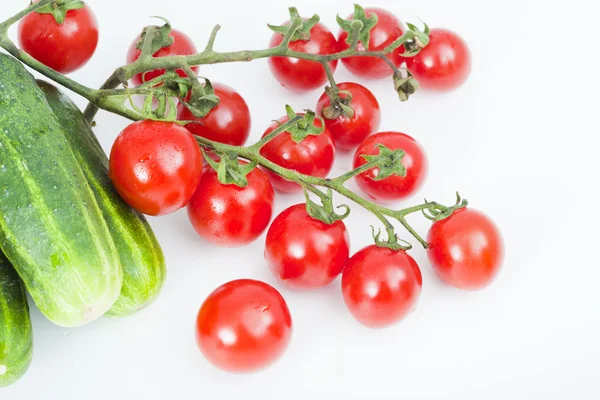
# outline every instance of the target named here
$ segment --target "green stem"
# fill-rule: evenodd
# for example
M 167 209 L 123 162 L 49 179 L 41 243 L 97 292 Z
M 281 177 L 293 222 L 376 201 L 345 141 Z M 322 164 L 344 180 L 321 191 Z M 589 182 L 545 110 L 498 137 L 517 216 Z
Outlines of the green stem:
M 322 64 L 325 71 L 331 88 L 335 91 L 339 90 L 331 69 L 329 65 L 329 62 L 323 61 Z
M 405 229 L 423 246 L 426 250 L 429 246 L 428 242 L 419 235 L 406 220 L 403 216 L 397 219 Z
M 394 75 L 395 74 L 399 73 L 399 70 L 393 62 L 386 56 L 384 57 L 378 57 L 380 58 L 394 71 Z
M 377 162 L 377 160 L 376 160 L 369 162 L 338 177 L 333 180 L 337 181 L 342 184 L 347 181 L 363 173 L 376 166 Z
M 297 17 L 292 19 L 290 23 L 287 31 L 278 47 L 284 51 L 288 49 L 288 46 L 293 36 L 301 25 L 303 21 L 299 18 Z
M 289 24 L 289 28 L 280 45 L 271 48 L 258 50 L 249 50 L 230 52 L 216 52 L 211 49 L 194 55 L 186 56 L 170 56 L 145 60 L 138 60 L 130 65 L 123 67 L 127 72 L 129 79 L 136 74 L 156 69 L 175 69 L 180 68 L 184 65 L 194 65 L 213 64 L 231 62 L 247 62 L 258 59 L 279 56 L 290 57 L 318 62 L 322 64 L 351 56 L 365 56 L 386 59 L 389 53 L 414 37 L 413 31 L 408 31 L 382 51 L 359 51 L 352 47 L 341 52 L 325 55 L 305 53 L 291 50 L 288 45 L 291 38 L 302 22 L 295 19 Z
M 221 27 L 221 26 L 217 24 L 213 29 L 210 35 L 209 39 L 205 48 L 204 52 L 212 52 L 213 50 L 217 35 Z
M 367 200 L 348 189 L 341 184 L 332 183 L 328 187 L 358 204 L 375 215 L 383 224 L 385 226 L 388 237 L 388 242 L 392 243 L 396 241 L 396 236 L 394 227 L 389 220 L 385 216 L 385 211 L 391 211 L 372 202 Z
M 399 210 L 394 213 L 396 217 L 404 217 L 408 215 L 413 213 L 430 209 L 433 207 L 438 207 L 440 206 L 436 203 L 428 202 L 422 204 L 406 208 L 402 210 Z
M 152 44 L 155 32 L 157 27 L 155 26 L 148 26 L 146 29 L 145 37 L 142 45 L 141 52 L 138 59 L 143 62 L 147 62 L 148 60 L 152 59 L 153 55 L 152 50 Z
M 302 115 L 298 115 L 294 118 L 280 125 L 275 129 L 267 135 L 262 138 L 257 142 L 253 145 L 249 147 L 252 151 L 260 152 L 260 149 L 276 137 L 287 130 L 291 126 L 304 117 Z
M 301 180 L 300 179 L 299 185 L 304 189 L 318 196 L 323 202 L 327 201 L 327 195 L 317 188 L 316 187 Z
M 124 72 L 122 68 L 118 68 L 106 81 L 100 88 L 100 91 L 116 89 L 120 84 L 126 84 L 127 80 Z M 92 122 L 99 109 L 99 107 L 93 102 L 89 102 L 84 111 L 84 116 L 89 123 L 93 123 Z M 101 94 L 100 98 L 103 98 L 109 95 L 102 96 Z

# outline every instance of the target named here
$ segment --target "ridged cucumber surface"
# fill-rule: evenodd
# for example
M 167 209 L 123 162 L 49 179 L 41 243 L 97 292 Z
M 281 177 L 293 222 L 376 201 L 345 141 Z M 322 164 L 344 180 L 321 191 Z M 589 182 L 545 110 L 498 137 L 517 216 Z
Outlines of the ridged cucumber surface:
M 108 159 L 91 128 L 79 109 L 68 96 L 49 83 L 42 81 L 37 81 L 43 91 L 49 104 L 64 130 L 67 140 L 71 146 L 88 182 L 93 190 L 97 203 L 102 210 L 118 252 L 123 270 L 123 284 L 120 296 L 106 315 L 113 316 L 124 316 L 129 315 L 148 305 L 158 296 L 166 277 L 165 262 L 161 248 L 151 228 L 142 214 L 134 210 L 123 201 L 114 188 L 108 173 Z
M 4 255 L 0 251 L 0 387 L 8 386 L 19 380 L 26 372 L 32 360 L 33 336 L 28 304 L 25 291 L 20 279 Z
M 119 297 L 122 284 L 122 270 L 118 254 L 102 212 L 58 120 L 49 106 L 43 93 L 30 73 L 26 71 L 22 64 L 8 55 L 0 54 L 0 247 L 15 268 L 39 309 L 49 319 L 59 325 L 69 327 L 81 326 L 105 314 Z

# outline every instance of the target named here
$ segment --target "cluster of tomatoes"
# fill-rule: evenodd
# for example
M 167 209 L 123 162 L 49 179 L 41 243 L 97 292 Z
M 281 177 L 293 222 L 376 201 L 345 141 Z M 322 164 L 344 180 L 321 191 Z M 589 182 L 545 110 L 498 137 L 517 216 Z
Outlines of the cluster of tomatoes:
M 406 251 L 371 245 L 350 256 L 349 234 L 343 221 L 328 223 L 310 217 L 305 204 L 297 204 L 281 212 L 271 223 L 275 192 L 298 193 L 302 187 L 266 169 L 256 168 L 247 174 L 247 186 L 222 183 L 216 170 L 209 164 L 203 166 L 202 153 L 193 135 L 236 146 L 243 146 L 250 135 L 250 110 L 241 95 L 226 85 L 215 83 L 212 88 L 221 101 L 207 116 L 185 127 L 172 123 L 148 120 L 131 123 L 116 139 L 110 155 L 110 175 L 120 195 L 134 208 L 148 215 L 166 215 L 186 206 L 191 223 L 203 239 L 222 246 L 243 246 L 255 241 L 266 231 L 265 257 L 267 265 L 279 280 L 291 289 L 315 289 L 330 284 L 341 274 L 343 298 L 351 314 L 364 325 L 375 328 L 388 326 L 402 319 L 415 308 L 421 292 L 422 278 L 419 266 Z M 339 103 L 352 112 L 332 115 L 330 88 L 317 100 L 316 111 L 324 119 L 315 119 L 314 124 L 324 130 L 320 135 L 309 135 L 298 143 L 288 131 L 278 135 L 259 151 L 265 158 L 282 167 L 315 177 L 327 177 L 333 166 L 336 151 L 355 151 L 354 168 L 364 165 L 369 155 L 378 155 L 382 145 L 391 150 L 403 150 L 404 176 L 394 175 L 378 180 L 379 168 L 374 167 L 354 177 L 360 189 L 375 202 L 389 202 L 408 198 L 420 188 L 427 175 L 427 160 L 424 150 L 414 138 L 398 132 L 378 132 L 381 115 L 377 99 L 366 87 L 354 82 L 337 83 Z M 249 371 L 264 368 L 282 355 L 291 337 L 292 319 L 284 299 L 278 291 L 265 283 L 252 280 L 236 280 L 223 285 L 210 294 L 201 307 L 197 319 L 197 340 L 201 351 L 215 365 L 228 371 Z M 434 222 L 427 236 L 429 260 L 443 281 L 459 288 L 473 290 L 487 286 L 499 271 L 503 255 L 502 238 L 494 223 L 484 214 L 470 208 L 460 208 L 447 217 Z M 91 10 L 87 6 L 68 11 L 65 25 L 58 25 L 51 15 L 33 13 L 22 20 L 19 32 L 22 48 L 38 60 L 60 72 L 67 73 L 84 65 L 93 53 L 97 42 L 97 30 Z M 388 54 L 388 60 L 398 68 L 404 63 L 423 88 L 441 91 L 453 90 L 463 84 L 470 72 L 470 54 L 465 42 L 449 30 L 431 29 L 429 45 L 414 57 L 404 59 L 402 45 Z M 273 75 L 284 87 L 298 91 L 313 90 L 324 86 L 329 79 L 322 65 L 313 61 L 274 57 L 268 60 Z M 348 48 L 348 32 L 342 31 L 337 38 L 325 25 L 315 22 L 307 40 L 292 40 L 288 46 L 295 51 L 316 54 L 333 54 Z M 369 51 L 381 51 L 404 33 L 404 27 L 393 14 L 380 8 L 355 9 L 367 17 L 377 15 L 377 23 L 370 32 Z M 355 56 L 342 59 L 342 63 L 357 77 L 376 79 L 392 76 L 393 71 L 383 58 Z M 195 54 L 197 50 L 188 36 L 174 29 L 170 33 L 172 44 L 159 50 L 153 57 Z M 45 40 L 42 47 L 37 30 L 52 31 L 62 40 L 50 46 Z M 178 120 L 198 120 L 182 101 L 178 107 Z M 165 73 L 159 70 L 135 76 L 132 81 L 138 85 Z M 127 60 L 132 63 L 141 55 L 137 38 L 129 50 Z M 291 118 L 286 115 L 266 128 L 263 137 Z M 280 32 L 275 32 L 269 46 L 278 46 L 284 37 Z M 338 61 L 331 61 L 329 68 L 334 72 Z M 357 50 L 365 50 L 361 41 Z

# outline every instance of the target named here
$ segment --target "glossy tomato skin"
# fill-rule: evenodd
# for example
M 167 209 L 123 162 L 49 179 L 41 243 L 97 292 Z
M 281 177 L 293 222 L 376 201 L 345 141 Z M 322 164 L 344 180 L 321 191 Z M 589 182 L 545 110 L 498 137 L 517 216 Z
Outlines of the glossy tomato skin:
M 189 36 L 182 32 L 172 28 L 170 35 L 174 40 L 172 45 L 157 51 L 153 56 L 158 58 L 159 57 L 182 55 L 184 56 L 196 54 L 197 50 L 193 42 Z M 144 74 L 138 74 L 131 79 L 136 86 L 153 79 L 165 73 L 164 69 L 159 70 L 149 71 Z M 128 51 L 126 60 L 129 65 L 138 59 L 141 53 L 141 50 L 137 48 L 137 44 L 140 39 L 138 36 L 130 46 Z M 177 70 L 178 76 L 187 77 L 187 74 L 182 70 Z M 192 70 L 197 73 L 198 71 L 198 67 L 193 65 Z
M 295 143 L 288 132 L 284 132 L 268 143 L 261 149 L 261 153 L 264 157 L 278 165 L 290 169 L 295 170 L 303 174 L 324 178 L 328 175 L 333 166 L 335 155 L 335 147 L 330 134 L 326 128 L 320 135 L 309 135 L 304 140 L 299 143 Z M 298 184 L 288 181 L 270 171 L 266 171 L 270 178 L 275 189 L 284 193 L 296 193 L 302 190 Z M 262 137 L 267 135 L 279 126 L 277 123 L 273 122 L 265 132 Z M 282 117 L 278 121 L 283 124 L 289 120 L 288 117 Z M 315 122 L 317 126 L 321 126 L 320 120 L 316 119 Z
M 420 269 L 414 259 L 404 251 L 399 251 L 372 245 L 363 249 L 350 258 L 343 272 L 342 279 L 342 290 L 345 303 L 352 315 L 362 324 L 371 328 L 382 328 L 393 324 L 404 318 L 415 309 L 422 289 L 422 277 Z
M 313 61 L 288 58 L 289 57 L 271 57 L 269 60 L 269 65 L 272 72 L 276 79 L 280 82 L 282 86 L 295 91 L 309 91 L 323 86 L 327 81 L 327 76 L 323 67 L 320 63 Z M 330 30 L 323 24 L 317 23 L 312 29 L 310 33 L 310 38 L 308 41 L 298 40 L 292 42 L 288 45 L 291 50 L 310 54 L 319 54 L 323 55 L 335 53 L 339 50 L 336 38 Z M 284 37 L 278 33 L 274 33 L 270 42 L 269 47 L 275 47 L 279 45 Z M 332 72 L 335 72 L 338 61 L 334 60 L 329 63 Z
M 369 51 L 380 51 L 389 45 L 404 33 L 401 21 L 389 11 L 379 8 L 365 8 L 365 12 L 368 18 L 373 14 L 378 15 L 378 23 L 370 32 Z M 393 70 L 382 59 L 375 57 L 362 57 L 356 56 L 342 59 L 342 63 L 351 73 L 362 78 L 379 79 L 392 76 Z M 401 55 L 405 52 L 404 47 L 402 45 L 387 55 L 396 67 L 401 65 L 404 59 Z M 338 40 L 339 51 L 348 50 L 349 44 L 345 41 L 348 37 L 348 32 L 342 30 L 339 35 Z M 363 44 L 359 42 L 357 49 L 363 51 L 365 50 Z M 352 14 L 347 18 L 353 18 Z
M 196 332 L 197 344 L 207 360 L 220 369 L 230 372 L 245 373 L 264 369 L 278 360 L 287 348 L 292 335 L 292 320 L 287 304 L 279 292 L 268 284 L 256 280 L 242 279 L 229 282 L 221 286 L 209 295 L 200 308 L 196 323 Z
M 202 160 L 199 148 L 192 135 L 184 128 L 174 123 L 146 120 L 136 122 L 125 128 L 120 134 L 113 145 L 110 156 L 110 176 L 118 192 L 127 203 L 139 211 L 152 216 L 169 214 L 187 205 L 199 183 L 202 173 Z
M 21 48 L 35 59 L 47 66 L 63 74 L 69 73 L 77 70 L 84 66 L 92 57 L 97 47 L 99 36 L 97 21 L 94 13 L 87 4 L 83 8 L 67 11 L 63 24 L 59 25 L 51 14 L 41 14 L 34 12 L 29 14 L 20 20 L 18 27 L 18 37 Z
M 247 175 L 248 184 L 245 188 L 232 184 L 225 185 L 220 183 L 216 171 L 208 164 L 204 169 L 200 182 L 187 208 L 189 218 L 198 234 L 207 241 L 226 247 L 237 247 L 246 245 L 257 239 L 266 229 L 272 217 L 274 196 L 274 191 L 267 175 L 259 169 L 255 169 Z
M 351 106 L 354 110 L 354 115 L 351 119 L 345 116 L 341 116 L 334 120 L 324 118 L 327 128 L 331 134 L 337 149 L 344 151 L 353 150 L 369 136 L 374 133 L 379 129 L 381 118 L 380 106 L 374 95 L 365 87 L 357 83 L 351 82 L 338 83 L 339 90 L 348 91 L 352 94 L 352 99 Z M 327 93 L 323 93 L 318 102 L 317 107 L 317 113 L 322 114 L 322 110 L 330 105 L 330 99 Z M 346 95 L 342 93 L 340 97 L 345 99 Z
M 444 92 L 452 91 L 464 84 L 471 72 L 471 56 L 470 51 L 465 41 L 455 33 L 451 31 L 443 29 L 432 29 L 430 33 L 430 43 L 418 54 L 414 57 L 410 57 L 406 59 L 407 66 L 422 88 L 427 89 Z
M 246 102 L 240 94 L 231 88 L 223 84 L 212 82 L 215 94 L 219 97 L 220 103 L 208 113 L 207 117 L 200 119 L 196 118 L 189 109 L 182 104 L 178 105 L 178 120 L 189 121 L 199 120 L 202 123 L 190 123 L 186 125 L 187 129 L 194 134 L 218 142 L 238 146 L 244 145 L 250 133 L 251 123 L 251 117 L 249 108 Z
M 345 225 L 342 221 L 337 221 L 332 224 L 327 224 L 310 216 L 306 210 L 306 204 L 298 204 L 290 207 L 277 216 L 271 225 L 267 234 L 265 253 L 265 258 L 273 274 L 281 280 L 289 287 L 293 289 L 311 289 L 321 287 L 329 284 L 341 273 L 349 257 L 349 235 Z
M 490 285 L 501 269 L 504 256 L 504 245 L 500 231 L 493 221 L 485 214 L 470 208 L 463 208 L 454 212 L 450 217 L 433 223 L 428 233 L 427 240 L 430 246 L 427 250 L 428 258 L 434 269 L 443 281 L 457 288 L 468 290 L 478 290 Z
M 405 134 L 397 132 L 381 132 L 367 138 L 356 150 L 354 158 L 354 168 L 360 167 L 367 162 L 361 155 L 375 155 L 380 153 L 376 145 L 381 143 L 392 150 L 403 149 L 406 153 L 402 161 L 406 169 L 406 177 L 394 175 L 379 181 L 371 179 L 377 176 L 380 168 L 373 168 L 357 176 L 356 181 L 361 190 L 374 200 L 386 202 L 407 198 L 416 192 L 423 184 L 427 176 L 428 164 L 425 152 L 419 143 L 411 137 Z

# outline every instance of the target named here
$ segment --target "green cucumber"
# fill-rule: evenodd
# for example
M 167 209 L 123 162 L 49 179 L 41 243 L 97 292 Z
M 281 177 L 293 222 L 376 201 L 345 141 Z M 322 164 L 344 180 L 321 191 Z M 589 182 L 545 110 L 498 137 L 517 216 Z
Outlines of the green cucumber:
M 0 387 L 10 386 L 22 377 L 28 369 L 32 359 L 33 337 L 29 310 L 25 290 L 19 277 L 4 255 L 0 251 Z
M 43 91 L 50 106 L 64 129 L 66 136 L 103 212 L 118 252 L 123 270 L 123 284 L 119 298 L 107 314 L 111 316 L 124 316 L 129 315 L 150 304 L 158 295 L 163 285 L 166 275 L 164 256 L 153 232 L 143 215 L 134 210 L 125 203 L 116 191 L 108 174 L 108 159 L 87 121 L 79 109 L 68 96 L 49 83 L 42 81 L 37 81 Z
M 41 312 L 54 323 L 67 327 L 81 326 L 105 314 L 118 298 L 122 284 L 122 270 L 118 254 L 101 210 L 58 121 L 33 77 L 20 62 L 9 56 L 0 53 L 0 248 L 12 263 Z

